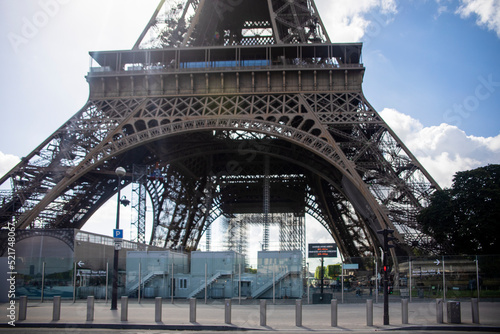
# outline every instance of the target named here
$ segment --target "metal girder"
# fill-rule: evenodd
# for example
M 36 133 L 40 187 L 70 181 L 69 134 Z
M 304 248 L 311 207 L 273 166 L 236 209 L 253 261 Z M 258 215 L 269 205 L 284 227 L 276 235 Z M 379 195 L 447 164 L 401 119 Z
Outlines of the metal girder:
M 149 49 L 184 46 L 239 45 L 295 44 L 302 43 L 329 43 L 329 38 L 313 0 L 298 0 L 294 1 L 282 0 L 203 0 L 199 1 L 189 0 L 185 1 L 161 0 L 146 27 L 132 49 Z
M 133 176 L 132 183 L 132 209 L 135 210 L 135 215 L 131 223 L 131 233 L 130 240 L 140 243 L 145 243 L 146 214 L 146 186 L 148 171 L 148 166 L 133 165 L 132 176 Z

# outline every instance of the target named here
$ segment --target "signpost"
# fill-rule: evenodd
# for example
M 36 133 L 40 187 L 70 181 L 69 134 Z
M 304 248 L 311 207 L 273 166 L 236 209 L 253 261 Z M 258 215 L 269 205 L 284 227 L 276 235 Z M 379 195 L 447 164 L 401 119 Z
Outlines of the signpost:
M 337 257 L 337 245 L 334 243 L 314 243 L 308 245 L 308 258 L 321 258 L 321 269 L 320 271 L 321 281 L 320 300 L 324 301 L 324 257 Z M 314 295 L 313 297 L 313 303 L 314 301 Z M 331 301 L 331 294 L 330 299 Z
M 321 244 L 319 243 L 312 243 L 308 245 L 308 257 L 311 258 L 336 257 L 337 257 L 337 245 L 334 243 Z

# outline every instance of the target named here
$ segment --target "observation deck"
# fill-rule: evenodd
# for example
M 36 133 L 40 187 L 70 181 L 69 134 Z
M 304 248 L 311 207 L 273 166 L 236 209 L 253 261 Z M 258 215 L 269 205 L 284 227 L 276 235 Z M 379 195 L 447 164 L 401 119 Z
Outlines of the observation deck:
M 132 96 L 199 95 L 212 94 L 267 93 L 313 91 L 332 91 L 360 89 L 364 70 L 361 60 L 362 43 L 343 44 L 272 45 L 262 46 L 234 46 L 178 48 L 91 52 L 91 66 L 87 78 L 90 86 L 91 98 L 102 98 Z

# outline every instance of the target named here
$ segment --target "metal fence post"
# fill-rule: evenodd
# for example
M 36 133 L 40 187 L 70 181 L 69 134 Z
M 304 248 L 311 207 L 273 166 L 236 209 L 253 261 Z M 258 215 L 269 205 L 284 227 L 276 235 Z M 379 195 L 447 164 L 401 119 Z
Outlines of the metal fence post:
M 331 326 L 333 327 L 337 327 L 338 323 L 338 304 L 336 299 L 332 299 L 331 302 Z
M 77 302 L 76 301 L 76 279 L 77 275 L 76 262 L 74 262 L 73 279 L 73 303 Z
M 139 262 L 139 268 L 138 277 L 139 281 L 138 288 L 138 302 L 140 305 L 141 301 L 141 286 L 142 280 L 141 273 L 142 275 L 141 270 L 141 262 Z
M 128 297 L 126 296 L 122 296 L 121 299 L 121 321 L 128 321 Z
M 231 324 L 231 299 L 225 299 L 225 323 L 227 324 Z
M 474 324 L 478 324 L 480 323 L 479 319 L 479 303 L 478 298 L 472 298 L 471 301 L 472 320 L 472 321 Z
M 20 299 L 18 320 L 26 320 L 27 312 L 27 296 L 20 296 L 19 301 Z
M 295 312 L 296 318 L 296 325 L 297 327 L 301 327 L 302 325 L 302 300 L 296 300 L 296 308 Z
M 190 301 L 190 312 L 189 321 L 192 323 L 196 322 L 196 300 L 195 298 L 191 298 Z
M 45 280 L 45 262 L 42 262 L 42 272 L 41 289 L 41 301 L 42 303 L 44 302 L 44 298 Z
M 266 315 L 267 309 L 267 304 L 266 300 L 260 300 L 260 326 L 266 326 L 267 324 L 267 313 Z
M 87 299 L 87 321 L 93 321 L 94 319 L 94 296 L 88 296 Z
M 373 300 L 371 299 L 367 299 L 366 302 L 366 316 L 367 326 L 373 326 Z
M 443 322 L 443 299 L 439 299 L 436 299 L 436 321 L 438 324 L 442 324 Z
M 403 299 L 401 300 L 402 314 L 402 324 L 408 324 L 408 299 Z
M 53 321 L 57 321 L 60 320 L 61 302 L 61 296 L 54 296 L 53 299 Z
M 162 297 L 156 297 L 155 300 L 155 322 L 161 322 L 162 320 Z

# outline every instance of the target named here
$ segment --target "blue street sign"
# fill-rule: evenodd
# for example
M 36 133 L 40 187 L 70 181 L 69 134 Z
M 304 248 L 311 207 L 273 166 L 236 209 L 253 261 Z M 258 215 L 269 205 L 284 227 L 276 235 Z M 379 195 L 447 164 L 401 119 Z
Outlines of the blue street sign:
M 123 230 L 121 229 L 113 229 L 113 237 L 118 239 L 122 239 L 123 237 Z

